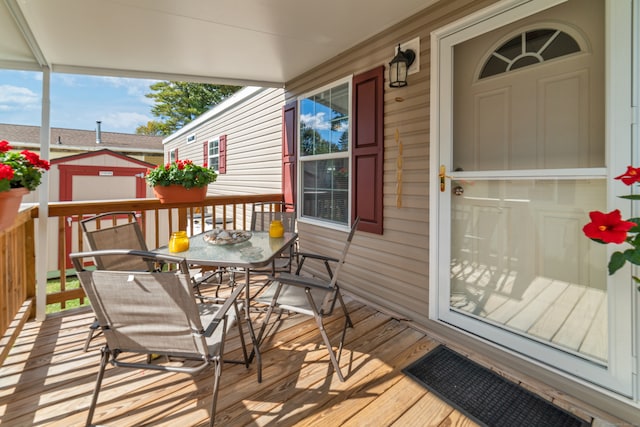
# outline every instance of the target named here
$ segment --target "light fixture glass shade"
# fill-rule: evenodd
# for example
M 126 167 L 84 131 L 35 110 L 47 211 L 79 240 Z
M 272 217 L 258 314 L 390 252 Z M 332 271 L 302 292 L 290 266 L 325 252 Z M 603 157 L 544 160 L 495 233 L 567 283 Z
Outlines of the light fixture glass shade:
M 402 87 L 407 85 L 407 79 L 408 69 L 415 59 L 415 53 L 411 50 L 402 51 L 399 44 L 397 53 L 389 64 L 389 75 L 390 87 Z

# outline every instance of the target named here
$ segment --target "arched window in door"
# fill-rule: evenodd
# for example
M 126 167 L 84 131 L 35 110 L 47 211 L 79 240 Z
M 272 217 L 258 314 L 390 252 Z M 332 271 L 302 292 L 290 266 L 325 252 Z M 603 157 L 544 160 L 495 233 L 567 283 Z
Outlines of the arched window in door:
M 560 30 L 547 28 L 527 31 L 516 36 L 504 43 L 492 52 L 482 68 L 479 79 L 488 77 L 537 64 L 559 57 L 581 51 L 579 44 L 572 36 Z

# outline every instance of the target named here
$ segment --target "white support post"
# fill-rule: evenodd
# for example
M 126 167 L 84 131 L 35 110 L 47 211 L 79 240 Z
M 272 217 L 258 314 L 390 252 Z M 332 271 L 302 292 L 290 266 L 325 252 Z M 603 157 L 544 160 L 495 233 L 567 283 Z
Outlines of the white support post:
M 44 173 L 39 196 L 39 212 L 37 226 L 36 251 L 36 280 L 37 284 L 36 289 L 36 321 L 44 321 L 46 316 L 46 295 L 48 256 L 48 234 L 47 230 L 48 218 L 49 186 L 49 173 Z M 50 71 L 49 67 L 43 67 L 41 126 L 40 131 L 40 157 L 45 160 L 50 160 Z

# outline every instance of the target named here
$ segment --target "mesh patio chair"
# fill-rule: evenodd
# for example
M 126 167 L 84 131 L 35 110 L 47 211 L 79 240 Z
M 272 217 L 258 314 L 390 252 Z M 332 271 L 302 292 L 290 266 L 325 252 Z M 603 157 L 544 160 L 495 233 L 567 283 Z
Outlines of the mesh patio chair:
M 296 213 L 293 205 L 280 202 L 261 202 L 253 204 L 250 231 L 269 231 L 271 221 L 276 220 L 282 221 L 285 232 L 296 232 Z M 291 245 L 288 252 L 282 254 L 274 259 L 271 265 L 259 268 L 250 269 L 250 274 L 271 275 L 281 272 L 291 272 L 294 256 L 296 252 L 295 245 Z M 231 283 L 235 284 L 235 273 L 245 272 L 243 269 L 233 268 L 229 270 Z
M 91 426 L 107 364 L 117 367 L 185 373 L 195 375 L 210 369 L 214 371 L 210 426 L 214 423 L 219 384 L 223 363 L 224 342 L 227 333 L 234 324 L 240 325 L 239 316 L 241 308 L 237 299 L 244 289 L 245 284 L 239 284 L 222 304 L 198 303 L 192 291 L 192 285 L 186 261 L 182 258 L 141 251 L 111 250 L 70 254 L 80 281 L 90 301 L 106 340 L 106 345 L 102 348 L 100 366 L 87 419 L 87 426 Z M 179 265 L 179 271 L 153 272 L 141 271 L 83 270 L 83 259 L 89 257 L 116 258 L 121 256 L 136 259 L 141 262 L 163 262 Z M 248 367 L 247 351 L 241 338 L 244 355 L 244 364 Z M 132 355 L 146 355 L 146 362 L 132 358 Z M 170 363 L 163 363 L 164 358 L 151 356 L 165 356 Z
M 267 202 L 263 203 L 255 203 L 252 208 L 251 231 L 269 231 L 270 225 L 273 220 L 281 220 L 285 232 L 296 232 L 296 214 L 295 207 L 291 204 L 275 202 Z M 269 272 L 273 275 L 279 272 L 291 272 L 295 252 L 296 248 L 292 245 L 288 253 L 284 253 L 279 257 L 274 260 L 271 266 L 257 269 L 250 270 L 261 273 Z
M 136 217 L 136 213 L 131 211 L 115 211 L 101 214 L 85 219 L 80 222 L 90 251 L 95 251 L 115 249 L 123 249 L 144 251 L 148 250 L 142 231 Z M 140 258 L 125 256 L 111 256 L 107 258 L 95 257 L 94 261 L 97 269 L 104 270 L 124 270 L 151 271 L 162 267 Z M 217 272 L 211 272 L 201 275 L 192 271 L 192 284 L 200 294 L 200 286 L 205 283 L 209 284 Z M 84 346 L 84 351 L 88 350 L 91 340 L 99 334 L 98 325 L 95 321 L 90 327 L 89 333 Z M 221 273 L 218 273 L 217 286 L 221 284 Z
M 279 309 L 278 321 L 283 311 L 293 312 L 314 317 L 321 336 L 328 350 L 331 362 L 340 380 L 345 381 L 339 366 L 339 361 L 347 329 L 353 325 L 338 285 L 338 275 L 345 261 L 346 256 L 359 222 L 359 217 L 353 223 L 340 257 L 336 258 L 303 252 L 299 253 L 300 261 L 296 270 L 295 274 L 282 273 L 272 281 L 266 290 L 255 298 L 255 301 L 269 306 L 258 336 L 258 343 L 262 342 L 269 323 L 270 318 L 274 310 Z M 338 347 L 335 352 L 324 327 L 324 318 L 333 314 L 336 302 L 340 304 L 345 320 Z M 323 263 L 328 273 L 329 281 L 321 278 L 304 276 L 300 275 L 306 259 L 316 259 Z

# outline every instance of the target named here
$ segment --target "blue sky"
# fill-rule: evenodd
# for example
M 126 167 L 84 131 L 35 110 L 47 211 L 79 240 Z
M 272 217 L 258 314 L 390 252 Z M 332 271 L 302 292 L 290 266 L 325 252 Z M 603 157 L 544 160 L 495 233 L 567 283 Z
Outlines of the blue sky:
M 51 126 L 74 129 L 94 130 L 98 119 L 102 122 L 102 130 L 111 132 L 134 133 L 137 127 L 154 119 L 150 111 L 154 101 L 144 96 L 152 91 L 148 87 L 156 81 L 151 80 L 51 73 Z M 0 123 L 40 126 L 41 115 L 42 75 L 37 72 L 0 70 Z

